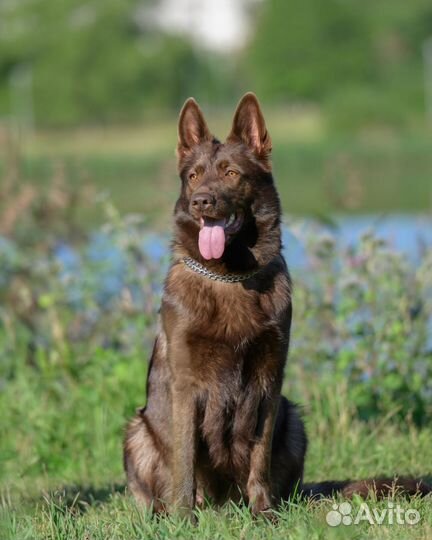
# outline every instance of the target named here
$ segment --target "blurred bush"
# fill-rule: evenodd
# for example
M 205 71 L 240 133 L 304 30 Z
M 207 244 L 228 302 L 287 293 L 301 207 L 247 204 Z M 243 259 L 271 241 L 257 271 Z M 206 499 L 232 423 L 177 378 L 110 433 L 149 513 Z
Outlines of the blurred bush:
M 406 124 L 422 115 L 425 109 L 424 59 L 422 53 L 426 40 L 432 36 L 432 6 L 429 0 L 356 1 L 352 0 L 266 0 L 243 3 L 255 5 L 255 20 L 249 41 L 242 50 L 216 54 L 198 44 L 194 35 L 174 35 L 157 27 L 151 10 L 157 9 L 158 0 L 94 0 L 90 2 L 67 0 L 56 2 L 45 0 L 25 2 L 10 0 L 0 3 L 0 115 L 17 114 L 32 114 L 32 102 L 36 121 L 40 125 L 68 125 L 73 124 L 135 121 L 144 115 L 177 108 L 187 96 L 192 95 L 216 105 L 233 102 L 241 92 L 252 89 L 270 103 L 312 102 L 320 104 L 327 112 L 331 125 L 338 129 L 357 128 L 365 123 Z
M 354 129 L 372 123 L 402 125 L 422 114 L 425 108 L 423 49 L 427 39 L 432 36 L 432 4 L 427 0 L 395 0 L 391 2 L 367 0 L 361 2 L 340 0 L 294 0 L 286 3 L 282 0 L 269 0 L 263 2 L 261 15 L 258 19 L 251 45 L 245 54 L 245 71 L 250 77 L 251 86 L 271 102 L 310 101 L 322 104 L 333 127 Z
M 258 20 L 256 30 L 250 50 L 250 70 L 258 92 L 267 98 L 282 102 L 290 100 L 321 100 L 340 85 L 350 84 L 361 84 L 376 76 L 377 65 L 373 60 L 373 49 L 370 26 L 368 25 L 366 2 L 359 3 L 336 0 L 292 0 L 288 3 L 281 0 L 269 0 L 262 5 L 262 16 Z
M 336 388 L 347 387 L 350 400 L 362 418 L 367 419 L 378 414 L 409 415 L 418 423 L 427 422 L 432 411 L 432 342 L 430 338 L 432 323 L 432 249 L 425 251 L 419 266 L 414 265 L 406 256 L 394 250 L 371 232 L 365 232 L 358 244 L 344 250 L 337 250 L 334 236 L 317 229 L 303 239 L 310 258 L 310 268 L 295 280 L 293 347 L 289 365 L 295 372 L 295 380 L 303 380 L 301 387 L 305 395 L 310 395 L 314 380 Z
M 147 114 L 178 107 L 196 88 L 206 84 L 211 98 L 213 85 L 216 91 L 221 89 L 221 82 L 215 85 L 215 78 L 220 78 L 221 68 L 217 69 L 215 77 L 213 63 L 199 53 L 186 38 L 167 34 L 157 29 L 148 9 L 156 4 L 154 0 L 140 1 L 97 0 L 89 2 L 39 0 L 25 3 L 15 1 L 0 3 L 0 114 L 9 112 L 10 98 L 18 102 L 11 106 L 26 108 L 29 104 L 19 102 L 30 99 L 20 95 L 27 90 L 21 86 L 28 85 L 34 106 L 35 121 L 40 125 L 61 125 L 130 121 Z M 10 91 L 17 96 L 9 96 Z

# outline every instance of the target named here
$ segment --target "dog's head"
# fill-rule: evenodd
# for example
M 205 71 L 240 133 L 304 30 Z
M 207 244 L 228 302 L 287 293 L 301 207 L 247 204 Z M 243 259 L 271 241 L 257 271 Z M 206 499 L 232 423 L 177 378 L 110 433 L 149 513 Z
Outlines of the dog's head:
M 241 100 L 235 113 L 232 128 L 225 142 L 221 143 L 210 132 L 200 108 L 194 99 L 188 99 L 182 109 L 179 121 L 179 137 L 177 150 L 179 171 L 182 182 L 181 194 L 176 206 L 176 221 L 183 246 L 191 256 L 207 260 L 226 260 L 242 257 L 249 261 L 261 258 L 256 250 L 265 233 L 271 234 L 273 228 L 279 234 L 280 205 L 273 183 L 270 160 L 271 142 L 258 101 L 254 94 L 248 93 Z M 276 244 L 279 250 L 280 239 Z

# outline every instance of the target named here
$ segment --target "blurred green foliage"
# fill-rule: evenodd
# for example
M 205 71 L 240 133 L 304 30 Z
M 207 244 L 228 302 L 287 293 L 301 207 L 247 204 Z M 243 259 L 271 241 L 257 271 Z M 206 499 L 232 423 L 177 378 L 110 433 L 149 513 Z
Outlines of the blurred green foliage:
M 12 92 L 17 92 L 20 101 L 20 85 L 30 84 L 32 88 L 36 123 L 46 125 L 66 125 L 84 123 L 131 120 L 143 113 L 144 107 L 158 110 L 177 107 L 189 94 L 193 86 L 200 86 L 202 80 L 212 81 L 211 65 L 203 59 L 187 40 L 178 36 L 165 34 L 153 28 L 151 20 L 144 10 L 155 4 L 152 0 L 140 1 L 96 0 L 92 2 L 69 0 L 54 2 L 49 0 L 26 2 L 11 1 L 0 4 L 0 114 L 8 112 Z M 26 73 L 30 80 L 26 83 Z
M 312 229 L 304 238 L 311 258 L 310 277 L 301 279 L 297 278 L 294 300 L 295 311 L 294 342 L 290 364 L 295 372 L 294 381 L 302 380 L 305 390 L 318 372 L 318 381 L 326 382 L 330 385 L 348 383 L 348 394 L 360 417 L 367 419 L 379 413 L 409 415 L 419 424 L 428 422 L 432 403 L 432 387 L 429 383 L 432 377 L 431 346 L 429 336 L 432 313 L 431 309 L 432 279 L 432 249 L 426 251 L 419 265 L 413 265 L 406 256 L 394 250 L 370 231 L 364 233 L 359 242 L 347 250 L 339 250 L 333 235 Z
M 256 9 L 251 38 L 242 51 L 218 56 L 202 48 L 186 36 L 169 34 L 156 27 L 148 10 L 157 6 L 157 0 L 92 0 L 27 1 L 8 0 L 0 4 L 0 115 L 5 115 L 19 107 L 26 84 L 32 92 L 36 122 L 41 125 L 68 125 L 82 123 L 132 121 L 150 112 L 176 108 L 189 94 L 218 105 L 233 101 L 238 94 L 247 89 L 253 89 L 270 103 L 311 102 L 320 104 L 327 112 L 332 125 L 338 128 L 355 128 L 369 123 L 406 124 L 424 111 L 424 90 L 422 48 L 426 39 L 432 35 L 432 5 L 429 0 L 362 0 L 264 0 Z
M 432 3 L 427 0 L 393 0 L 389 2 L 385 0 L 289 0 L 268 0 L 264 4 L 252 44 L 246 55 L 252 87 L 269 100 L 276 102 L 311 100 L 322 104 L 336 127 L 350 128 L 378 122 L 400 125 L 424 110 L 424 75 L 422 51 L 425 41 L 432 36 Z
M 250 66 L 258 91 L 268 98 L 283 101 L 291 99 L 308 99 L 319 100 L 336 89 L 339 84 L 360 84 L 370 80 L 374 76 L 377 67 L 373 61 L 373 50 L 370 31 L 365 14 L 365 2 L 345 2 L 338 0 L 291 0 L 287 2 L 280 0 L 270 0 L 264 4 L 262 17 L 258 24 L 250 53 Z

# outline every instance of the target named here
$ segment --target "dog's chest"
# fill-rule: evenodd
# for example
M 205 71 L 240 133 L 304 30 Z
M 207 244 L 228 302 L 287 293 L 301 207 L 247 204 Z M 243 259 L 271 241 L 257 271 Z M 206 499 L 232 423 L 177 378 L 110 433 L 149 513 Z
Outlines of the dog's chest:
M 178 276 L 174 273 L 168 278 L 164 296 L 164 300 L 173 307 L 187 327 L 187 331 L 220 343 L 225 343 L 239 347 L 249 342 L 265 330 L 277 324 L 282 302 L 286 305 L 285 295 L 277 290 L 261 293 L 256 290 L 247 288 L 241 283 L 224 283 L 216 282 L 194 275 L 189 272 L 180 272 Z

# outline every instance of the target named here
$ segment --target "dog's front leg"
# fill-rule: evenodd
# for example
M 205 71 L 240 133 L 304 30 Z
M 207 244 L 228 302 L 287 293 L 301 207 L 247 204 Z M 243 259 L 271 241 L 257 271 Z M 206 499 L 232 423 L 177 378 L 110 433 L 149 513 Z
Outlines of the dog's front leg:
M 173 450 L 172 473 L 173 484 L 172 487 L 172 505 L 174 510 L 185 516 L 192 517 L 192 512 L 195 502 L 195 493 L 196 489 L 195 480 L 195 466 L 197 431 L 196 420 L 196 402 L 192 387 L 182 377 L 180 380 L 176 380 L 172 386 L 173 412 Z
M 272 443 L 274 426 L 279 400 L 279 391 L 275 390 L 271 396 L 265 397 L 261 402 L 258 414 L 258 419 L 254 445 L 253 445 L 250 458 L 250 469 L 247 484 L 247 494 L 252 513 L 256 515 L 270 509 L 273 503 L 273 497 L 270 472 L 271 466 Z
M 172 435 L 172 449 L 170 466 L 172 479 L 171 486 L 170 507 L 172 511 L 176 511 L 185 516 L 192 517 L 192 512 L 195 502 L 196 483 L 195 478 L 195 464 L 198 435 L 197 420 L 197 378 L 193 363 L 193 357 L 188 338 L 186 319 L 179 317 L 178 313 L 170 303 L 162 303 L 162 320 L 164 329 L 167 336 L 167 356 L 170 373 L 170 391 L 172 403 L 171 429 Z

